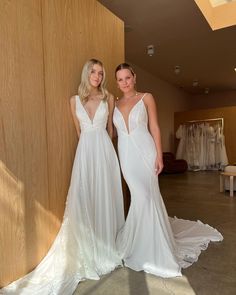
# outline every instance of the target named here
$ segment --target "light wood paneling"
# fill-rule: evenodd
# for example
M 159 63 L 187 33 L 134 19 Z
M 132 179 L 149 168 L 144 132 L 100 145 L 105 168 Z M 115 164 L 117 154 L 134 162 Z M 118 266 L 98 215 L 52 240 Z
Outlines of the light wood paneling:
M 236 130 L 236 106 L 231 106 L 233 107 L 228 107 L 208 109 L 195 110 L 175 113 L 175 131 L 176 131 L 179 125 L 187 121 L 196 120 L 208 119 L 215 118 L 224 118 L 224 128 L 225 142 L 227 153 L 228 158 L 230 163 L 232 164 L 236 162 L 236 136 L 235 138 Z
M 40 226 L 39 220 L 46 217 L 37 208 L 38 204 L 43 207 L 47 206 L 48 198 L 46 140 L 43 68 L 41 10 L 40 0 L 34 1 L 21 0 L 19 1 L 1 1 L 0 7 L 1 39 L 0 61 L 1 65 L 0 75 L 1 103 L 1 149 L 5 152 L 0 154 L 1 201 L 0 214 L 0 236 L 0 254 L 1 268 L 0 279 L 1 285 L 5 284 L 24 274 L 35 266 L 36 262 L 43 256 L 46 250 L 45 243 L 41 240 L 42 232 L 48 229 Z
M 48 250 L 59 228 L 63 214 L 77 139 L 70 112 L 69 103 L 69 97 L 77 92 L 82 66 L 87 59 L 94 57 L 103 61 L 107 71 L 110 92 L 117 92 L 114 78 L 114 67 L 124 60 L 124 45 L 123 22 L 116 17 L 95 0 L 36 0 L 32 1 L 24 0 L 1 0 L 0 5 L 0 42 L 1 47 L 0 56 L 0 92 L 0 247 L 0 286 L 5 285 L 28 272 L 35 267 Z
M 69 106 L 69 97 L 77 93 L 81 70 L 85 61 L 93 57 L 102 60 L 106 68 L 109 79 L 110 89 L 115 90 L 114 69 L 115 65 L 123 61 L 124 57 L 123 23 L 100 4 L 96 1 L 69 1 L 59 0 L 45 1 L 43 3 L 44 53 L 45 59 L 45 79 L 46 99 L 48 142 L 49 174 L 50 208 L 61 218 L 64 211 L 63 201 L 66 197 L 75 147 L 77 142 L 75 131 L 71 118 Z

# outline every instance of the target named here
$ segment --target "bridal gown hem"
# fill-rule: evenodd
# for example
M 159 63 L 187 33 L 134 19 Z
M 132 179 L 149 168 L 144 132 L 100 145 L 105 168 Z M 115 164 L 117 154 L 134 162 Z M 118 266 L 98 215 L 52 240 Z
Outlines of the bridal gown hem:
M 163 277 L 170 277 L 181 276 L 181 269 L 189 266 L 196 261 L 202 250 L 205 250 L 210 241 L 220 241 L 224 238 L 217 230 L 199 221 L 198 222 L 168 217 L 167 213 L 159 188 L 158 178 L 155 173 L 155 169 L 154 165 L 156 157 L 156 149 L 154 141 L 148 129 L 148 116 L 144 100 L 144 96 L 134 105 L 129 114 L 127 126 L 120 110 L 115 106 L 113 120 L 118 133 L 118 149 L 121 168 L 125 180 L 129 188 L 131 196 L 131 204 L 125 224 L 119 233 L 117 239 L 117 247 L 125 266 L 137 271 L 142 271 Z
M 124 219 L 123 200 L 119 165 L 117 157 L 111 141 L 106 130 L 108 115 L 108 105 L 106 101 L 101 101 L 92 120 L 89 117 L 78 96 L 76 96 L 76 114 L 80 123 L 81 133 L 75 156 L 70 184 L 63 221 L 59 232 L 48 253 L 35 269 L 30 273 L 0 290 L 0 294 L 31 295 L 69 295 L 73 293 L 79 281 L 86 279 L 91 279 L 98 280 L 100 276 L 109 273 L 119 266 L 122 266 L 122 261 L 117 251 L 115 242 L 118 232 L 124 223 Z

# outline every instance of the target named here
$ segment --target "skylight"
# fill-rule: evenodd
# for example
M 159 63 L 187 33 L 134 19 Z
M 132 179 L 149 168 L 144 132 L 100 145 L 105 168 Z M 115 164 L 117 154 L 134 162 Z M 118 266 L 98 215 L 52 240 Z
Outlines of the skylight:
M 236 0 L 209 0 L 211 4 L 212 7 L 215 7 L 220 5 L 227 4 L 227 3 L 236 1 Z
M 225 28 L 231 26 L 236 25 L 236 0 L 194 0 L 202 12 L 204 16 L 208 22 L 213 31 L 214 30 Z

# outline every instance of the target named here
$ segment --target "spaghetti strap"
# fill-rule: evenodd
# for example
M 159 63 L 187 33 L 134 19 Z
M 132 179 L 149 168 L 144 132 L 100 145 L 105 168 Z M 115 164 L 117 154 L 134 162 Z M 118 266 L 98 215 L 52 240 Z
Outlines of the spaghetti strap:
M 148 93 L 144 93 L 142 97 L 141 96 L 140 100 L 144 100 L 143 99 L 146 95 Z

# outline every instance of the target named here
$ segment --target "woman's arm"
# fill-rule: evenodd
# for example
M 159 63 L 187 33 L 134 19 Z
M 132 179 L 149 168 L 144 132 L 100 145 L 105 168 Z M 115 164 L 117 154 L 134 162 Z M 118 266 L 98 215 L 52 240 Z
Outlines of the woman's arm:
M 70 103 L 71 111 L 72 115 L 76 130 L 78 137 L 79 139 L 80 135 L 80 126 L 78 118 L 77 120 L 76 111 L 76 105 L 75 96 L 72 96 L 70 99 Z
M 113 137 L 113 118 L 114 106 L 115 106 L 114 102 L 114 98 L 110 93 L 108 100 L 108 106 L 109 112 L 107 126 L 107 130 L 110 138 L 112 139 Z
M 158 120 L 156 103 L 155 100 L 152 95 L 148 93 L 144 98 L 144 102 L 147 108 L 148 115 L 149 129 L 152 136 L 154 140 L 157 152 L 157 156 L 155 164 L 155 168 L 156 174 L 158 174 L 162 172 L 163 166 L 162 147 L 161 142 L 161 134 L 159 125 Z

